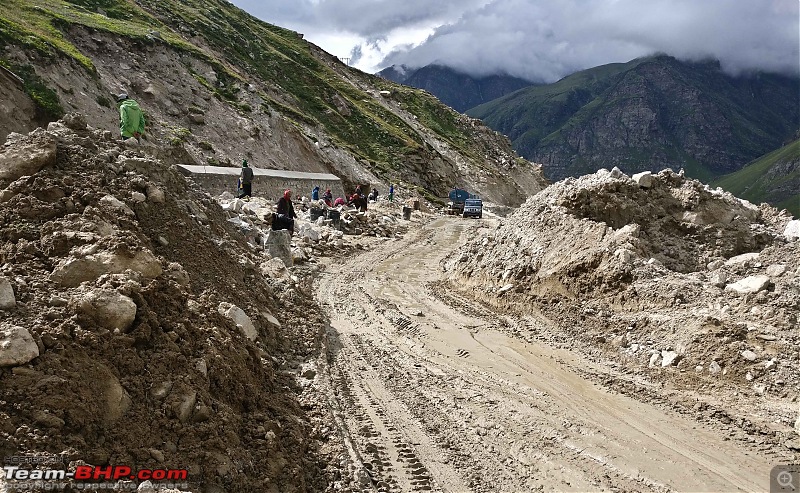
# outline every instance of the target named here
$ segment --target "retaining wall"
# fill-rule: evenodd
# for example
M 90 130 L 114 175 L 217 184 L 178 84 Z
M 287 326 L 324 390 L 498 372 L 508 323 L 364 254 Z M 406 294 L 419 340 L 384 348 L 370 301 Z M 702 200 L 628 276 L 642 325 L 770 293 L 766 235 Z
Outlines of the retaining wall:
M 301 172 L 293 171 L 256 168 L 251 168 L 254 173 L 252 188 L 252 195 L 276 200 L 282 196 L 285 189 L 292 189 L 294 200 L 299 200 L 301 196 L 311 197 L 311 192 L 314 186 L 320 186 L 320 198 L 327 188 L 331 189 L 334 198 L 344 195 L 343 186 L 340 179 L 333 174 Z M 235 195 L 238 178 L 242 168 L 188 165 L 179 164 L 175 165 L 181 173 L 191 178 L 212 195 L 216 196 L 226 191 Z

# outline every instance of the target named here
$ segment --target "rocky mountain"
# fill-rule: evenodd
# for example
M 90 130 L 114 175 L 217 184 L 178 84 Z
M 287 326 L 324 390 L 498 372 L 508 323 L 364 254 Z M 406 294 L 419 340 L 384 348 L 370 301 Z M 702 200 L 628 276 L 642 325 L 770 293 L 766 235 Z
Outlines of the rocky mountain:
M 493 75 L 482 77 L 473 77 L 442 65 L 433 64 L 416 69 L 408 69 L 404 67 L 391 66 L 377 73 L 381 77 L 410 86 L 423 89 L 436 96 L 439 100 L 458 111 L 463 112 L 469 109 L 533 84 L 523 79 L 506 75 Z
M 173 1 L 55 0 L 40 4 L 17 0 L 0 14 L 0 82 L 4 96 L 0 108 L 0 140 L 10 132 L 26 132 L 72 111 L 83 113 L 94 128 L 114 130 L 118 123 L 113 94 L 126 92 L 143 106 L 148 122 L 148 138 L 161 145 L 174 162 L 210 165 L 236 165 L 245 157 L 256 167 L 334 173 L 348 186 L 368 182 L 385 190 L 391 181 L 434 201 L 444 196 L 453 185 L 465 186 L 500 204 L 517 204 L 543 184 L 537 167 L 516 156 L 507 140 L 478 121 L 455 112 L 424 92 L 349 68 L 333 56 L 302 39 L 302 35 L 255 19 L 227 2 L 212 0 Z
M 616 166 L 627 172 L 667 168 L 684 169 L 687 175 L 704 180 L 740 169 L 748 162 L 777 147 L 794 133 L 800 124 L 800 79 L 772 74 L 753 74 L 733 77 L 724 73 L 716 62 L 688 63 L 663 54 L 619 64 L 605 65 L 576 73 L 552 84 L 527 88 L 469 110 L 467 114 L 481 119 L 492 128 L 508 136 L 517 152 L 529 159 L 543 163 L 546 175 L 554 179 L 578 175 Z
M 796 217 L 800 217 L 800 138 L 790 143 L 753 161 L 740 170 L 712 181 L 712 185 L 718 186 L 740 197 L 755 203 L 767 202 L 777 207 L 787 209 Z

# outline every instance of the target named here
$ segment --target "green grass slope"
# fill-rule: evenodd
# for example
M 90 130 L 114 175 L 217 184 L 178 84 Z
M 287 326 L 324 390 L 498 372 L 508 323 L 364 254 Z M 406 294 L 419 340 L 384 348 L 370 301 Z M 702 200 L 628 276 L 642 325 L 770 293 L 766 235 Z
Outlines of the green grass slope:
M 800 138 L 753 161 L 739 171 L 724 176 L 710 183 L 753 203 L 767 202 L 778 208 L 785 208 L 796 217 L 800 217 Z

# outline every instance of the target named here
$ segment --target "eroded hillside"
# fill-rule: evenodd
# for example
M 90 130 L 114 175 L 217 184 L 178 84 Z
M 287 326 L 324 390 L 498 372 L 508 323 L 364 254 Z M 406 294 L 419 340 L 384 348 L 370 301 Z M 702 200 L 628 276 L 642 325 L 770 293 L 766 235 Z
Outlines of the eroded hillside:
M 35 4 L 17 0 L 0 18 L 0 37 L 4 42 L 0 62 L 24 80 L 22 88 L 36 104 L 36 114 L 0 126 L 0 130 L 22 132 L 57 118 L 66 111 L 81 111 L 99 128 L 114 129 L 118 123 L 112 95 L 125 91 L 142 104 L 148 118 L 150 139 L 187 151 L 172 153 L 200 164 L 218 165 L 235 164 L 244 156 L 257 166 L 280 169 L 333 172 L 348 184 L 398 182 L 432 199 L 444 196 L 453 185 L 467 187 L 500 204 L 515 205 L 544 185 L 539 168 L 515 155 L 506 139 L 479 122 L 450 110 L 428 94 L 354 70 L 291 31 L 264 23 L 225 2 L 72 2 L 49 0 Z

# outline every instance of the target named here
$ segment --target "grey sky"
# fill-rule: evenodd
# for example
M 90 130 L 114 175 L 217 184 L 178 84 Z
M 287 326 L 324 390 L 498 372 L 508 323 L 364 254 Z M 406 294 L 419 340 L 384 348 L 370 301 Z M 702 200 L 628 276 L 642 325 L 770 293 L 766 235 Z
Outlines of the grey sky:
M 417 67 L 436 62 L 456 68 L 475 76 L 501 72 L 533 80 L 551 82 L 577 70 L 613 62 L 625 62 L 636 57 L 661 52 L 685 59 L 717 58 L 729 72 L 761 70 L 796 74 L 800 73 L 800 2 L 794 0 L 394 0 L 233 0 L 234 4 L 268 22 L 301 32 L 311 41 L 338 57 L 351 57 L 351 64 L 367 72 L 374 72 L 392 64 L 402 64 Z

